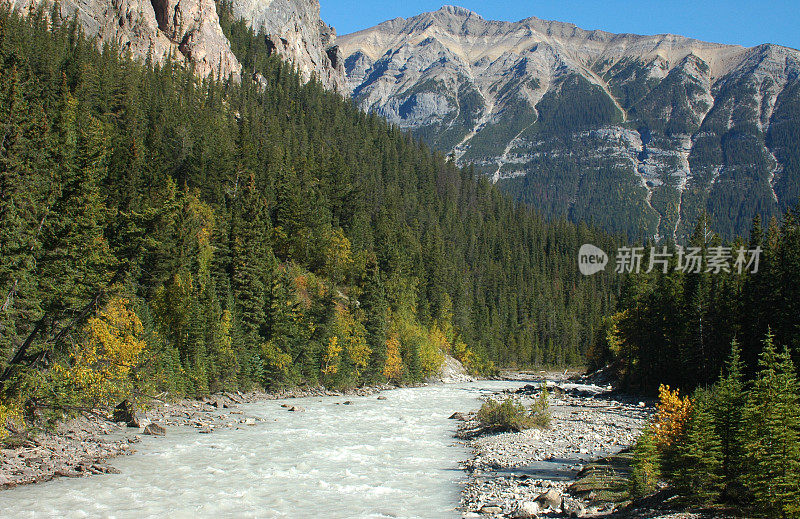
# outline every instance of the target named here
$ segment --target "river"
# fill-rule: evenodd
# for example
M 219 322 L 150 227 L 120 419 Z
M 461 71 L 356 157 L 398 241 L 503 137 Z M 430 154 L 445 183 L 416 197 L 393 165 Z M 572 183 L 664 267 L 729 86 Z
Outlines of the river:
M 135 454 L 114 459 L 112 464 L 122 473 L 62 479 L 0 492 L 0 515 L 4 518 L 164 517 L 177 518 L 231 517 L 240 518 L 457 518 L 460 493 L 465 476 L 457 463 L 469 456 L 464 447 L 455 443 L 453 435 L 458 422 L 447 419 L 452 412 L 475 410 L 483 393 L 525 385 L 521 382 L 485 381 L 400 389 L 383 392 L 384 401 L 375 397 L 320 397 L 268 401 L 239 406 L 245 416 L 264 419 L 251 426 L 204 435 L 191 428 L 170 428 L 165 438 L 144 437 Z M 306 412 L 288 412 L 281 403 L 303 407 Z

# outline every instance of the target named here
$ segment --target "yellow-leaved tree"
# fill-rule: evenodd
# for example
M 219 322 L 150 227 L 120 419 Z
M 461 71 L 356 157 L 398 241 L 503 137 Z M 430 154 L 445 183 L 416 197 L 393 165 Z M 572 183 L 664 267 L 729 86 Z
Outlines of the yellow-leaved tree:
M 355 377 L 359 377 L 363 370 L 367 365 L 372 351 L 367 342 L 366 337 L 366 331 L 363 324 L 349 311 L 342 308 L 337 308 L 335 329 L 347 358 L 353 369 Z
M 392 333 L 386 341 L 386 359 L 382 374 L 389 380 L 396 381 L 401 378 L 403 371 L 403 364 L 400 352 L 400 341 L 397 333 Z
M 21 426 L 23 420 L 20 406 L 13 402 L 6 402 L 4 403 L 0 403 L 0 445 L 4 442 L 15 428 Z
M 57 395 L 66 400 L 74 400 L 82 407 L 95 408 L 115 405 L 125 398 L 129 398 L 134 391 L 136 371 L 146 345 L 143 335 L 143 325 L 136 313 L 132 310 L 128 298 L 116 297 L 86 323 L 82 340 L 73 345 L 68 364 L 55 366 L 53 370 L 61 390 L 69 391 L 74 395 L 79 395 L 76 400 L 67 395 Z
M 322 373 L 326 375 L 333 375 L 338 373 L 341 360 L 340 355 L 342 351 L 342 347 L 339 345 L 337 336 L 333 336 L 329 338 L 327 349 L 323 357 L 323 364 Z
M 670 386 L 662 384 L 659 388 L 659 401 L 652 428 L 656 445 L 662 448 L 670 448 L 681 435 L 688 420 L 691 412 L 692 400 L 687 396 L 681 397 L 679 389 L 671 390 Z

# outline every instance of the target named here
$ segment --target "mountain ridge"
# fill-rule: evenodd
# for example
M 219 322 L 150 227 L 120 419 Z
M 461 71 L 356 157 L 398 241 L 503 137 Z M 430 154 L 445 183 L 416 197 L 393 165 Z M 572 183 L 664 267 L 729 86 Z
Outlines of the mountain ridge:
M 514 22 L 486 20 L 468 9 L 446 6 L 439 10 L 406 19 L 398 18 L 337 38 L 345 60 L 348 88 L 360 108 L 380 114 L 463 164 L 470 164 L 546 214 L 593 220 L 586 172 L 598 168 L 608 208 L 600 216 L 611 230 L 626 232 L 632 236 L 670 237 L 676 241 L 688 234 L 691 223 L 704 208 L 732 221 L 724 230 L 725 234 L 746 233 L 754 213 L 766 218 L 783 213 L 800 192 L 791 154 L 774 147 L 771 132 L 774 110 L 789 106 L 800 71 L 800 51 L 770 43 L 752 47 L 715 43 L 669 34 L 647 36 L 581 29 L 573 24 L 530 17 Z M 741 146 L 752 149 L 746 161 L 725 148 L 734 134 L 749 134 Z M 783 115 L 785 130 L 791 134 L 796 123 Z M 560 175 L 539 174 L 537 168 L 559 169 Z M 574 159 L 576 140 L 583 158 Z

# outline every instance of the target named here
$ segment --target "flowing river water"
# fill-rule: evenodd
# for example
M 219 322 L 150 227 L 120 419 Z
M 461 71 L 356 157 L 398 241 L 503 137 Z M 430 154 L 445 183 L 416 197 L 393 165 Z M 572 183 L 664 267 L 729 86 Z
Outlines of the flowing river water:
M 245 416 L 264 419 L 253 426 L 201 435 L 193 428 L 171 428 L 165 438 L 144 437 L 135 454 L 112 460 L 121 473 L 79 478 L 64 478 L 32 486 L 26 486 L 0 492 L 0 516 L 4 518 L 160 517 L 179 518 L 229 517 L 346 518 L 456 518 L 464 474 L 457 463 L 469 454 L 453 437 L 458 422 L 447 418 L 455 411 L 470 411 L 479 406 L 481 394 L 525 385 L 521 382 L 484 381 L 399 389 L 382 393 L 384 401 L 375 397 L 316 397 L 245 404 L 239 407 Z M 288 412 L 280 403 L 302 406 L 306 412 Z

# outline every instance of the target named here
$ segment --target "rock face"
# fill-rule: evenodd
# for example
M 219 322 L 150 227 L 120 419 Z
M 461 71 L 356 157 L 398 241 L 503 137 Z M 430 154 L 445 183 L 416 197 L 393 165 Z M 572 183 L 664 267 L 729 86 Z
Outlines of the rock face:
M 152 52 L 152 58 L 162 63 L 169 55 L 194 65 L 198 74 L 205 76 L 212 73 L 224 77 L 233 76 L 239 78 L 241 67 L 221 29 L 214 0 L 60 0 L 60 17 L 66 21 L 76 16 L 86 34 L 101 41 L 118 45 L 124 51 L 128 49 L 135 58 L 144 59 Z M 0 0 L 23 12 L 27 12 L 40 6 L 50 9 L 54 3 L 50 0 Z
M 76 16 L 86 34 L 101 41 L 118 45 L 123 51 L 129 50 L 134 57 L 143 60 L 151 53 L 153 58 L 161 63 L 169 56 L 193 65 L 199 75 L 241 78 L 242 68 L 221 28 L 215 0 L 61 0 L 59 4 L 62 21 Z M 336 31 L 321 20 L 318 0 L 233 0 L 231 5 L 235 17 L 244 19 L 255 30 L 263 30 L 272 48 L 284 58 L 292 62 L 307 82 L 315 75 L 326 88 L 344 91 L 344 62 L 336 42 Z M 54 0 L 0 0 L 0 4 L 4 3 L 25 13 L 40 7 L 50 10 Z
M 800 169 L 797 165 L 800 123 L 795 113 L 800 99 L 800 51 L 768 44 L 751 48 L 710 43 L 673 35 L 644 36 L 583 30 L 571 24 L 529 18 L 516 22 L 489 21 L 463 8 L 448 6 L 408 19 L 399 18 L 337 39 L 345 58 L 348 87 L 358 105 L 410 130 L 463 165 L 471 164 L 519 198 L 536 206 L 545 214 L 599 222 L 616 231 L 679 239 L 690 233 L 698 213 L 707 208 L 725 236 L 748 231 L 752 215 L 774 216 L 793 206 L 800 191 Z
M 265 33 L 270 46 L 279 54 L 293 63 L 307 82 L 313 75 L 317 77 L 325 87 L 343 92 L 345 88 L 344 75 L 344 61 L 336 44 L 336 31 L 320 19 L 320 6 L 318 0 L 233 0 L 232 4 L 234 15 L 247 21 L 255 31 L 261 30 Z

